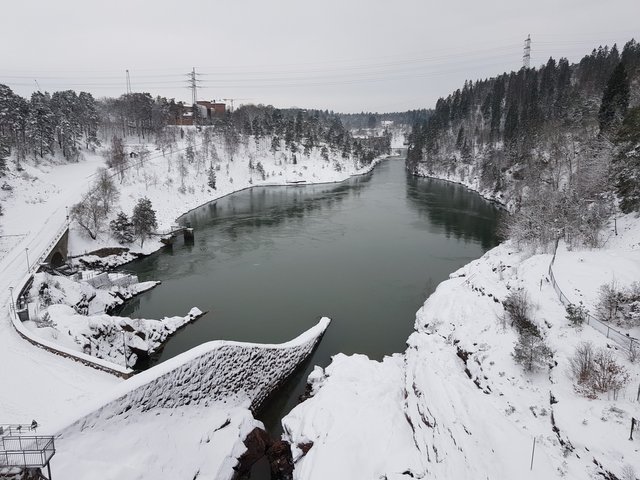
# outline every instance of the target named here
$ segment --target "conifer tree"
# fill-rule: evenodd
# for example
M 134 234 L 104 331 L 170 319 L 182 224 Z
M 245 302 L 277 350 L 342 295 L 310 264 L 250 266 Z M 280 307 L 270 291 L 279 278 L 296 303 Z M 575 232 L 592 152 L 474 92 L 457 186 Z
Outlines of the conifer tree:
M 213 164 L 211 164 L 207 172 L 207 176 L 208 178 L 207 183 L 210 188 L 214 190 L 216 190 L 216 175 L 215 170 L 213 166 Z
M 134 234 L 134 226 L 130 219 L 124 212 L 120 212 L 115 219 L 110 222 L 110 229 L 114 237 L 119 243 L 123 244 L 132 243 L 135 237 Z
M 619 62 L 610 77 L 604 92 L 598 117 L 600 125 L 601 132 L 609 132 L 618 127 L 622 121 L 626 112 L 629 103 L 630 89 L 629 81 L 624 64 Z
M 141 239 L 141 248 L 143 245 L 144 241 L 157 227 L 156 213 L 152 206 L 151 202 L 148 198 L 144 197 L 139 199 L 138 203 L 134 206 L 133 214 L 131 219 L 134 229 L 134 233 Z

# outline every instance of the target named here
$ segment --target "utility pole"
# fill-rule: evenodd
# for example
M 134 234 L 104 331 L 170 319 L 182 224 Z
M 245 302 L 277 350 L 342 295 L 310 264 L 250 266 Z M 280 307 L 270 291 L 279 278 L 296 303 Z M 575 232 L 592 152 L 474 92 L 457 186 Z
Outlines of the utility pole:
M 192 97 L 193 119 L 193 124 L 196 125 L 199 112 L 198 113 L 197 100 L 197 87 L 199 81 L 197 77 L 199 74 L 196 73 L 195 67 L 193 67 L 192 71 L 187 74 L 188 78 L 188 85 L 192 92 Z
M 128 68 L 126 71 L 126 92 L 127 94 L 131 94 L 132 92 L 130 78 L 130 74 Z
M 195 67 L 194 67 L 191 72 L 187 74 L 189 87 L 191 89 L 192 93 L 192 104 L 195 105 L 197 101 L 197 85 L 200 80 L 196 79 L 199 74 L 196 73 Z
M 524 43 L 523 63 L 523 67 L 526 69 L 530 69 L 530 64 L 531 42 L 531 38 L 529 34 L 528 36 Z

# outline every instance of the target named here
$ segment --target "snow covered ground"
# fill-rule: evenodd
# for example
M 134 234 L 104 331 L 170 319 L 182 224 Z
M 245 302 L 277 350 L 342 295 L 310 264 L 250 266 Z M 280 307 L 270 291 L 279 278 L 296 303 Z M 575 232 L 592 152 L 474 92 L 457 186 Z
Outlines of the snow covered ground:
M 76 202 L 88 186 L 87 176 L 93 173 L 103 162 L 102 156 L 87 154 L 85 160 L 78 163 L 57 165 L 53 162 L 42 162 L 39 166 L 24 164 L 24 172 L 16 172 L 12 165 L 4 181 L 10 183 L 13 189 L 2 191 L 4 214 L 0 222 L 1 235 L 20 235 L 20 241 L 7 244 L 11 246 L 0 253 L 0 346 L 0 404 L 4 422 L 29 423 L 34 419 L 44 426 L 63 416 L 72 415 L 78 406 L 95 397 L 119 382 L 116 377 L 87 367 L 81 364 L 37 348 L 27 342 L 14 330 L 9 317 L 10 287 L 18 285 L 27 275 L 27 254 L 31 262 L 39 257 L 66 219 L 66 207 Z
M 640 435 L 629 441 L 631 418 L 640 418 L 640 403 L 636 400 L 640 381 L 640 365 L 631 363 L 623 349 L 590 326 L 572 327 L 546 275 L 551 256 L 519 253 L 508 243 L 499 246 L 452 274 L 425 303 L 416 316 L 415 333 L 409 338 L 407 351 L 376 363 L 358 355 L 347 357 L 338 354 L 324 372 L 317 368 L 311 376 L 314 396 L 297 407 L 283 420 L 285 438 L 293 443 L 296 461 L 296 479 L 346 478 L 355 479 L 386 478 L 493 479 L 516 478 L 623 478 L 633 470 L 640 473 Z M 640 219 L 630 215 L 618 220 L 619 236 L 609 242 L 605 250 L 560 253 L 554 268 L 560 282 L 580 287 L 586 299 L 614 270 L 618 279 L 638 279 Z M 511 356 L 518 336 L 514 328 L 499 321 L 504 312 L 501 302 L 515 289 L 524 289 L 533 303 L 533 318 L 554 353 L 553 366 L 528 374 Z M 611 391 L 588 398 L 578 392 L 569 373 L 569 360 L 578 344 L 587 340 L 614 353 L 616 361 L 629 371 L 629 381 L 615 399 Z M 587 276 L 576 277 L 576 263 L 594 266 Z M 619 258 L 604 272 L 597 269 L 609 258 Z M 530 468 L 534 439 L 536 444 L 533 464 Z
M 110 479 L 140 480 L 145 479 L 229 479 L 237 459 L 245 449 L 243 439 L 252 429 L 263 425 L 256 421 L 245 406 L 214 405 L 204 408 L 197 406 L 183 406 L 172 409 L 158 409 L 133 415 L 114 417 L 111 421 L 96 427 L 86 428 L 77 434 L 67 433 L 56 441 L 57 453 L 52 462 L 52 472 L 55 478 L 71 478 L 79 480 Z

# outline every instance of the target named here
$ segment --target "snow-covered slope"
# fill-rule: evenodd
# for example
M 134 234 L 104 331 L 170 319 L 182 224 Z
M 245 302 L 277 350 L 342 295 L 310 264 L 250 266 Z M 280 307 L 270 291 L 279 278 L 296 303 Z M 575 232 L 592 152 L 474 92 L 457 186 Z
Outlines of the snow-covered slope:
M 624 470 L 640 472 L 640 439 L 628 441 L 631 417 L 640 418 L 640 404 L 636 399 L 640 376 L 640 365 L 631 363 L 623 349 L 590 326 L 572 327 L 565 317 L 566 313 L 546 275 L 551 255 L 529 255 L 518 252 L 507 242 L 451 275 L 425 303 L 416 316 L 415 333 L 409 338 L 406 352 L 376 363 L 360 356 L 336 356 L 324 373 L 317 369 L 311 377 L 314 396 L 297 407 L 283 420 L 286 439 L 292 442 L 297 458 L 296 479 L 344 478 L 355 479 L 385 478 L 492 479 L 521 478 L 623 478 Z M 615 401 L 611 393 L 588 398 L 578 393 L 569 374 L 569 360 L 576 346 L 585 340 L 613 352 L 618 363 L 626 368 L 631 378 Z M 504 311 L 501 303 L 514 289 L 524 289 L 533 303 L 533 318 L 555 355 L 552 367 L 529 373 L 514 361 L 512 354 L 517 337 L 515 329 L 499 320 Z M 629 216 L 618 220 L 620 235 L 609 243 L 609 251 L 574 253 L 588 263 L 606 254 L 628 260 L 614 264 L 621 278 L 638 278 L 640 219 Z M 570 263 L 557 262 L 558 277 L 568 279 L 575 275 Z M 609 280 L 598 274 L 579 282 L 599 285 Z M 531 470 L 531 456 L 535 440 L 535 453 Z

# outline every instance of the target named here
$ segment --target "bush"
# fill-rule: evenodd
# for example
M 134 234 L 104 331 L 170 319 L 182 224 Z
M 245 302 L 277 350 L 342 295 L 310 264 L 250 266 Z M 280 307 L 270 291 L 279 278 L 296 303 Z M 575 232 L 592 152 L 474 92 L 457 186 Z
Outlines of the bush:
M 570 369 L 572 376 L 576 381 L 579 386 L 586 388 L 586 393 L 601 393 L 613 391 L 615 400 L 620 389 L 628 383 L 630 377 L 625 367 L 617 363 L 614 353 L 610 349 L 602 348 L 594 351 L 592 343 L 584 342 L 577 346 L 573 356 L 569 360 Z
M 621 300 L 620 292 L 618 291 L 617 286 L 613 281 L 609 284 L 602 285 L 599 290 L 599 294 L 598 303 L 596 307 L 596 315 L 599 320 L 607 322 L 614 320 L 617 316 Z
M 576 379 L 577 383 L 583 385 L 589 382 L 593 369 L 593 359 L 594 355 L 592 342 L 581 342 L 576 348 L 573 356 L 569 360 L 570 370 L 573 378 Z
M 517 290 L 509 294 L 503 303 L 503 305 L 507 319 L 510 320 L 512 326 L 515 326 L 519 333 L 521 334 L 528 332 L 535 336 L 541 338 L 540 330 L 536 324 L 530 319 L 531 303 L 525 290 Z
M 574 326 L 581 326 L 587 318 L 588 312 L 581 302 L 579 305 L 569 304 L 566 308 L 567 315 L 566 316 L 567 320 Z
M 613 322 L 625 326 L 631 327 L 640 325 L 640 282 L 635 282 L 626 288 L 619 288 L 614 281 L 600 287 L 598 303 L 596 306 L 596 316 L 601 320 L 607 322 Z
M 594 368 L 591 380 L 593 388 L 597 391 L 603 392 L 614 391 L 614 398 L 617 398 L 617 393 L 629 380 L 629 375 L 624 366 L 618 364 L 612 351 L 608 349 L 601 348 L 596 353 L 593 360 Z

